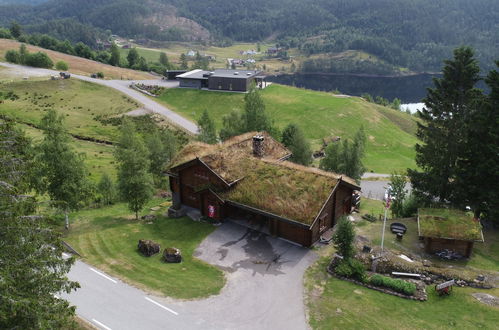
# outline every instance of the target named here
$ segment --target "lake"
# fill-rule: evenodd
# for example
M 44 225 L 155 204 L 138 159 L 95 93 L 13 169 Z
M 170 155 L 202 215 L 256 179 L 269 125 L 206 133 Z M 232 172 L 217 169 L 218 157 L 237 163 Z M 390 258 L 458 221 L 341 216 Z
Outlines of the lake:
M 267 80 L 272 82 L 315 90 L 324 91 L 338 90 L 344 94 L 359 96 L 364 93 L 368 93 L 373 96 L 381 96 L 391 101 L 395 98 L 399 98 L 404 104 L 411 103 L 419 103 L 426 95 L 426 89 L 433 86 L 432 77 L 437 77 L 440 75 L 422 74 L 400 77 L 364 77 L 348 75 L 298 74 L 289 74 L 291 75 L 268 76 Z

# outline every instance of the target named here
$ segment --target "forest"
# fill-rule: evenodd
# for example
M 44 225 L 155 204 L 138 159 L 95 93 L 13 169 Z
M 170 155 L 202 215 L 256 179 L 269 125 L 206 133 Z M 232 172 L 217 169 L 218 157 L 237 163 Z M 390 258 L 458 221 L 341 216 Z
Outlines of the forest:
M 0 25 L 7 26 L 14 19 L 26 27 L 27 31 L 45 33 L 74 42 L 82 41 L 92 46 L 91 40 L 103 33 L 111 33 L 134 38 L 169 41 L 180 41 L 189 39 L 186 31 L 173 27 L 165 29 L 148 19 L 159 11 L 168 14 L 193 20 L 209 31 L 211 36 L 201 41 L 223 44 L 240 41 L 253 41 L 274 40 L 281 46 L 287 48 L 298 48 L 304 55 L 335 53 L 353 49 L 369 53 L 389 65 L 408 68 L 414 71 L 438 71 L 444 58 L 448 58 L 456 46 L 469 45 L 477 50 L 477 57 L 483 70 L 492 69 L 495 58 L 499 52 L 499 1 L 495 0 L 376 0 L 270 0 L 243 1 L 239 0 L 150 0 L 146 1 L 116 0 L 103 1 L 95 0 L 50 0 L 35 6 L 9 5 L 0 6 Z M 308 64 L 309 68 L 327 66 L 317 62 Z

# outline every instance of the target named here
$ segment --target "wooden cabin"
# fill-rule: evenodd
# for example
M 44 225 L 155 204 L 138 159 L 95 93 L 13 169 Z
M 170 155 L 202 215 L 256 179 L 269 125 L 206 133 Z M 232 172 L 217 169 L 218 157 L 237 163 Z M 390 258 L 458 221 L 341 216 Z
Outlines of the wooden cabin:
M 352 192 L 361 188 L 351 178 L 309 167 L 302 166 L 286 161 L 291 155 L 290 151 L 266 133 L 251 132 L 230 139 L 221 144 L 212 145 L 196 142 L 187 145 L 179 154 L 167 171 L 170 178 L 170 188 L 172 192 L 173 204 L 169 211 L 170 216 L 182 216 L 185 212 L 186 207 L 196 208 L 205 216 L 221 221 L 231 218 L 258 225 L 262 231 L 288 240 L 304 246 L 310 246 L 319 239 L 321 234 L 333 226 L 341 216 L 350 213 L 351 207 Z
M 480 223 L 478 219 L 476 219 L 462 211 L 450 209 L 427 208 L 418 210 L 418 230 L 420 239 L 424 240 L 426 252 L 432 254 L 445 250 L 450 250 L 456 252 L 465 257 L 470 257 L 475 242 L 482 242 L 484 241 Z

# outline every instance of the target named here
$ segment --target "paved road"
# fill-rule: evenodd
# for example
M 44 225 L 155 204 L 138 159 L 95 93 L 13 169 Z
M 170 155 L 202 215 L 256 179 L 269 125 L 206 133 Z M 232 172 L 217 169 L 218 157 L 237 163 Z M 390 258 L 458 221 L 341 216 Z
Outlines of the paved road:
M 72 74 L 72 77 L 82 80 L 106 86 L 117 90 L 143 104 L 143 108 L 148 111 L 160 114 L 169 119 L 174 124 L 193 134 L 197 134 L 198 128 L 196 124 L 189 120 L 183 117 L 141 93 L 128 87 L 132 81 L 122 80 L 108 80 L 96 79 L 80 75 Z M 58 75 L 59 71 L 17 65 L 9 63 L 0 63 L 1 67 L 2 66 L 19 70 L 22 76 L 37 76 Z M 154 84 L 169 87 L 175 87 L 179 84 L 175 82 L 163 81 L 159 79 L 157 80 L 143 80 L 145 81 L 134 80 L 135 82 L 139 82 L 147 84 Z
M 280 329 L 301 330 L 307 328 L 303 300 L 303 287 L 302 283 L 304 271 L 316 260 L 316 254 L 312 251 L 249 229 L 227 221 L 204 240 L 195 252 L 197 257 L 211 264 L 216 265 L 225 271 L 227 282 L 219 295 L 196 301 L 181 301 L 149 295 L 80 261 L 73 266 L 68 276 L 72 280 L 77 280 L 83 288 L 71 294 L 61 296 L 77 307 L 77 314 L 102 329 Z
M 388 185 L 390 181 L 389 180 L 385 181 L 381 181 L 379 180 L 375 181 L 371 181 L 361 180 L 361 184 L 360 184 L 363 197 L 374 199 L 381 200 L 383 199 L 385 190 Z M 405 188 L 409 193 L 412 189 L 411 185 L 409 182 L 405 184 Z

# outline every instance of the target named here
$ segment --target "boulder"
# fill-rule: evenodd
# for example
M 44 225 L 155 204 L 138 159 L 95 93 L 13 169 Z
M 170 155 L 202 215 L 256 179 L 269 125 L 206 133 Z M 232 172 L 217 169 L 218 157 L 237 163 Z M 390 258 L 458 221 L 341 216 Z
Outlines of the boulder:
M 160 252 L 160 245 L 150 240 L 144 240 L 140 239 L 138 245 L 138 249 L 140 253 L 147 257 L 149 257 L 155 254 Z
M 179 249 L 175 248 L 166 248 L 163 253 L 163 257 L 166 263 L 179 263 L 182 261 L 182 257 Z

